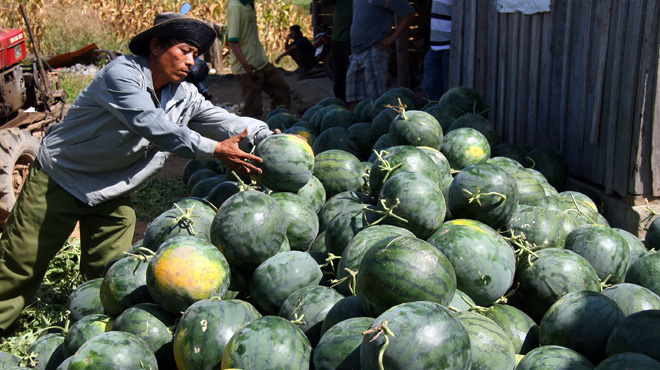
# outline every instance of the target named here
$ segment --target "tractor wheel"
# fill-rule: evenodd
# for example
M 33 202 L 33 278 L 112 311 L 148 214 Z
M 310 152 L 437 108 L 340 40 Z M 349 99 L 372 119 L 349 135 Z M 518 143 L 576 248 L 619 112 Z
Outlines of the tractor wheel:
M 9 129 L 0 131 L 0 227 L 4 228 L 5 221 L 9 214 L 19 194 L 26 179 L 29 169 L 34 162 L 39 149 L 40 141 L 37 137 L 33 137 L 29 131 L 16 128 Z

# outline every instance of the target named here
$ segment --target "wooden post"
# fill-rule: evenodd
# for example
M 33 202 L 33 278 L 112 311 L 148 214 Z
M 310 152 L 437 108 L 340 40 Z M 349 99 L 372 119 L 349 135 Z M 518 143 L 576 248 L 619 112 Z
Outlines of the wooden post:
M 223 41 L 222 39 L 224 35 L 222 30 L 219 35 L 211 46 L 204 54 L 204 60 L 208 63 L 210 63 L 217 73 L 221 73 L 223 66 L 223 54 L 222 56 L 223 48 Z M 209 23 L 213 28 L 214 24 Z M 220 26 L 221 31 L 224 26 Z

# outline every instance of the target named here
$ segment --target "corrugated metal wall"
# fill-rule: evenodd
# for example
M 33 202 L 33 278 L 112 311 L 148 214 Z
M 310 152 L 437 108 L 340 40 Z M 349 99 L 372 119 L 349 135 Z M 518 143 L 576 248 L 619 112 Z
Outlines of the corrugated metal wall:
M 551 12 L 526 15 L 519 13 L 497 13 L 495 0 L 465 0 L 454 2 L 451 72 L 452 86 L 465 85 L 479 90 L 493 108 L 491 115 L 496 130 L 506 142 L 536 146 L 549 145 L 558 148 L 567 158 L 573 175 L 603 186 L 607 194 L 660 196 L 660 88 L 658 72 L 660 21 L 660 0 L 552 0 Z

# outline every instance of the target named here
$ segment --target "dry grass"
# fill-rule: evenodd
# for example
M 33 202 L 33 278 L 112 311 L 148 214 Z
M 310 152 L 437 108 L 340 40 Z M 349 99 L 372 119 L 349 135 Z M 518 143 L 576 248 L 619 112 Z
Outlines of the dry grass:
M 5 27 L 26 28 L 17 3 L 23 4 L 40 47 L 40 52 L 45 55 L 53 55 L 76 50 L 93 42 L 103 49 L 118 49 L 125 53 L 128 52 L 127 45 L 131 37 L 150 26 L 156 14 L 163 11 L 178 11 L 183 2 L 172 0 L 19 0 L 15 2 L 3 2 L 0 6 L 0 15 Z M 289 25 L 299 24 L 304 34 L 311 38 L 311 17 L 307 9 L 283 0 L 263 0 L 255 3 L 261 40 L 270 59 L 273 60 L 282 52 Z M 228 0 L 215 1 L 211 0 L 191 0 L 192 9 L 188 14 L 193 17 L 222 25 L 226 23 L 226 15 L 225 10 Z

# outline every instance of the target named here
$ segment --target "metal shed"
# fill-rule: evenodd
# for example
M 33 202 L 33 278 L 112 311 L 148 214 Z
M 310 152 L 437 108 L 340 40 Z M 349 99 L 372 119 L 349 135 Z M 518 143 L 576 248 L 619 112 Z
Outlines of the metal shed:
M 502 0 L 455 0 L 452 19 L 451 86 L 469 86 L 481 92 L 492 107 L 491 118 L 496 130 L 505 142 L 535 146 L 548 145 L 559 149 L 568 160 L 574 186 L 583 186 L 599 192 L 604 206 L 603 212 L 614 226 L 644 235 L 639 224 L 645 215 L 644 198 L 657 210 L 660 196 L 660 78 L 658 73 L 660 41 L 660 0 L 551 0 L 550 11 L 530 14 L 519 12 L 501 12 Z

